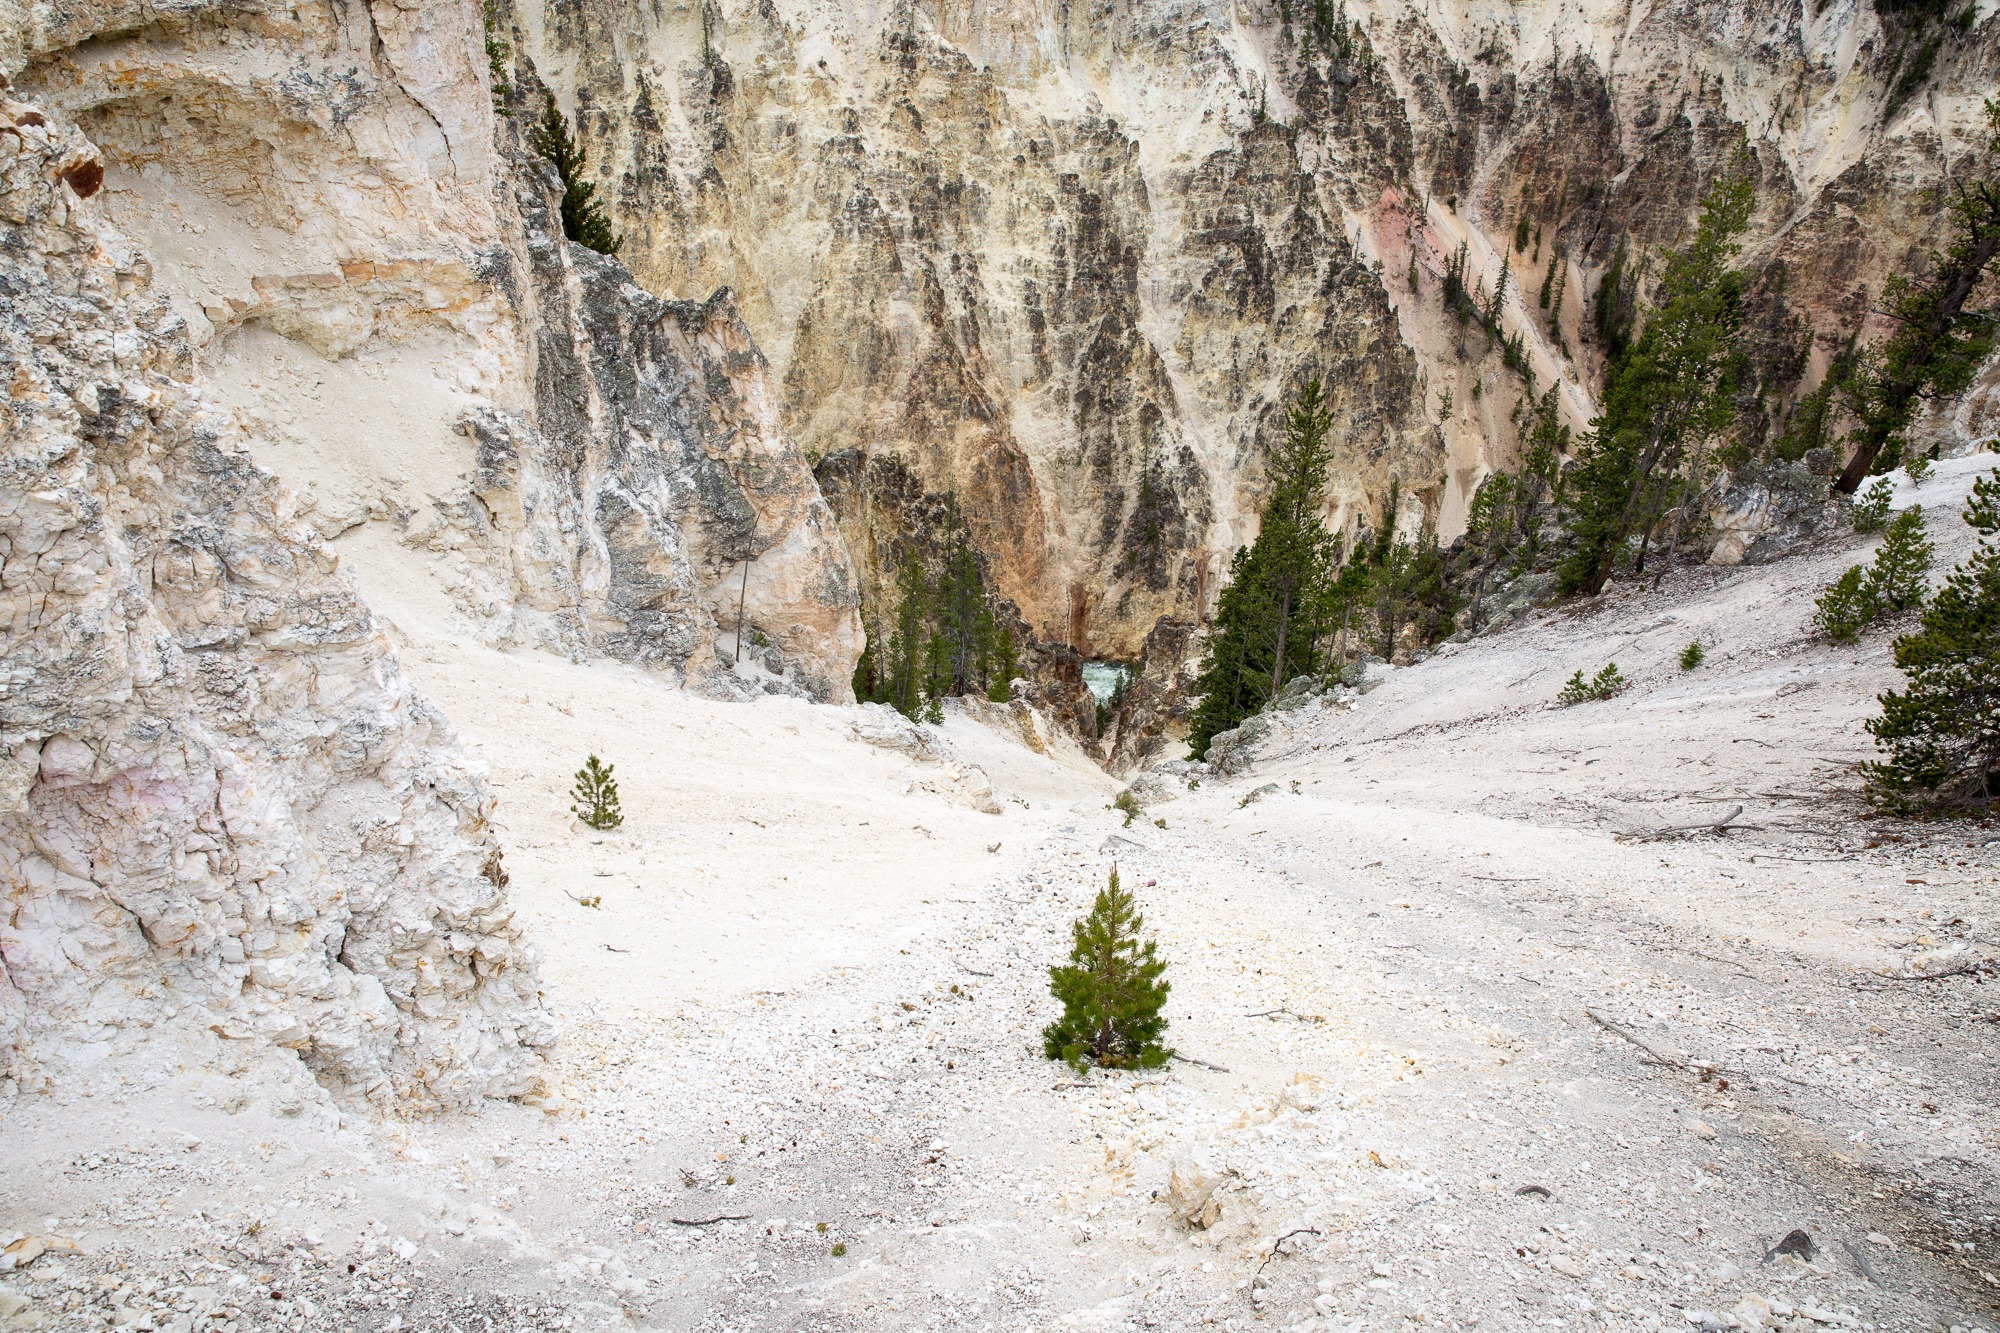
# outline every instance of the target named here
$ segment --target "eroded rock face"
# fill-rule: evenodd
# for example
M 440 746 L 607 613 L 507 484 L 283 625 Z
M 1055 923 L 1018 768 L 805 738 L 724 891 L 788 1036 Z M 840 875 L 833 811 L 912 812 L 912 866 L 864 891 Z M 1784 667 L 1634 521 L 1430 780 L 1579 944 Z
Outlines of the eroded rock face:
M 0 70 L 19 96 L 0 123 L 0 331 L 10 375 L 0 499 L 7 615 L 0 694 L 0 1090 L 41 1087 L 164 1028 L 224 1068 L 251 1052 L 294 1051 L 334 1095 L 413 1111 L 542 1092 L 536 1051 L 554 1038 L 527 947 L 509 913 L 489 790 L 398 664 L 393 643 L 456 639 L 622 657 L 701 687 L 846 698 L 860 639 L 853 574 L 832 517 L 778 418 L 776 382 L 724 293 L 697 304 L 649 297 L 617 264 L 568 245 L 553 222 L 553 174 L 493 117 L 476 3 L 187 3 L 166 8 L 86 2 L 0 11 Z M 764 672 L 755 682 L 725 670 L 716 647 L 740 610 Z
M 861 647 L 855 580 L 832 516 L 778 416 L 779 387 L 724 292 L 699 303 L 663 302 L 638 289 L 620 265 L 567 243 L 554 219 L 556 180 L 513 123 L 493 116 L 478 3 L 195 4 L 136 19 L 115 3 L 69 6 L 61 24 L 17 34 L 16 82 L 57 116 L 79 123 L 103 152 L 102 209 L 154 259 L 160 289 L 187 321 L 206 397 L 235 419 L 256 458 L 301 495 L 303 515 L 332 546 L 394 638 L 410 642 L 453 637 L 634 661 L 695 686 L 735 693 L 754 688 L 719 668 L 715 645 L 738 625 L 780 669 L 767 687 L 844 700 Z
M 332 556 L 298 519 L 292 496 L 253 463 L 236 428 L 201 402 L 184 325 L 152 288 L 149 264 L 83 200 L 98 155 L 81 134 L 23 103 L 0 107 L 0 253 L 7 294 L 0 339 L 12 378 L 0 428 L 6 474 L 0 490 L 0 576 L 6 615 L 0 695 L 0 891 L 0 1081 L 38 1089 L 155 1024 L 207 1044 L 257 1040 L 293 1050 L 334 1093 L 418 1110 L 540 1090 L 536 1049 L 554 1039 L 529 948 L 512 920 L 484 782 L 461 761 L 446 723 L 416 694 Z
M 1761 203 L 1744 255 L 1751 366 L 1742 404 L 1753 429 L 1773 430 L 1851 336 L 1871 333 L 1871 297 L 1937 225 L 1922 191 L 1972 145 L 2000 63 L 2000 16 L 1985 14 L 1938 46 L 1928 75 L 1907 87 L 1908 24 L 1858 0 L 1813 7 L 1751 3 L 1554 9 L 1178 0 L 1063 7 L 922 0 L 882 6 L 766 0 L 664 6 L 632 0 L 516 1 L 503 28 L 526 86 L 546 80 L 583 126 L 635 272 L 654 291 L 698 294 L 728 284 L 782 380 L 784 423 L 815 457 L 848 454 L 833 501 L 872 606 L 886 599 L 885 510 L 922 511 L 874 483 L 912 477 L 924 497 L 957 492 L 998 588 L 1043 641 L 1130 662 L 1160 616 L 1198 620 L 1236 547 L 1253 535 L 1265 461 L 1286 401 L 1309 376 L 1327 379 L 1337 419 L 1329 511 L 1336 524 L 1377 523 L 1390 477 L 1401 478 L 1410 528 L 1427 513 L 1449 541 L 1483 475 L 1512 461 L 1525 384 L 1486 335 L 1445 312 L 1439 279 L 1462 244 L 1472 284 L 1489 291 L 1508 272 L 1502 328 L 1577 429 L 1592 418 L 1606 350 L 1591 312 L 1614 262 L 1629 281 L 1690 233 L 1704 185 L 1746 141 Z

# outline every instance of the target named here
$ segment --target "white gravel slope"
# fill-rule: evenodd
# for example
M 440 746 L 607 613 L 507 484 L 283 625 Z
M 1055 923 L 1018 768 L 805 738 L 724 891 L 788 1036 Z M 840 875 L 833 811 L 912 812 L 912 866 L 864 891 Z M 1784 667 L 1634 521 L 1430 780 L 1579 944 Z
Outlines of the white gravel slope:
M 95 1328 L 119 1309 L 160 1328 L 1189 1329 L 2000 1327 L 2000 998 L 1976 977 L 1894 982 L 1878 975 L 1997 954 L 1994 830 L 1862 820 L 1854 773 L 1873 692 L 1893 683 L 1884 632 L 1840 651 L 1804 639 L 1811 594 L 1866 547 L 1859 541 L 1764 568 L 1694 572 L 1493 635 L 1397 673 L 1351 710 L 1317 703 L 1286 716 L 1251 775 L 1190 791 L 1123 828 L 1102 775 L 954 717 L 943 744 L 990 775 L 1003 814 L 970 809 L 929 764 L 851 737 L 858 710 L 702 703 L 623 671 L 413 641 L 406 656 L 500 784 L 513 884 L 566 1035 L 554 1059 L 562 1103 L 398 1127 L 344 1120 L 260 1071 L 179 1068 L 155 1051 L 144 1078 L 15 1103 L 0 1160 L 0 1229 L 76 1240 L 0 1283 L 33 1301 L 20 1326 Z M 1116 856 L 1171 964 L 1173 1041 L 1199 1064 L 1080 1081 L 1039 1055 L 1049 965 Z M 562 816 L 569 774 L 592 749 L 618 765 L 628 826 L 597 836 Z M 1972 464 L 1957 463 L 1922 488 L 1944 560 L 1970 544 L 1954 515 Z M 1635 687 L 1611 703 L 1545 708 L 1570 672 L 1616 659 Z M 1171 1219 L 1173 1172 L 1214 1184 L 1220 1219 L 1200 1232 Z M 1646 841 L 1624 836 L 1718 819 L 1740 804 L 1734 832 Z M 1816 1259 L 1761 1256 L 1794 1227 L 1812 1236 Z M 1672 658 L 1699 632 L 1710 659 L 1685 675 Z

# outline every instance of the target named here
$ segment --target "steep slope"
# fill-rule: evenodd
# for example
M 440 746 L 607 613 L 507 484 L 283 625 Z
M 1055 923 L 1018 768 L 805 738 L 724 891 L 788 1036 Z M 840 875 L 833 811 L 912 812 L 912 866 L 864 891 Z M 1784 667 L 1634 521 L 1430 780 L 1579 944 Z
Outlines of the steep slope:
M 780 1330 L 1255 1328 L 1701 1329 L 1993 1330 L 2000 1101 L 1987 976 L 2000 965 L 1994 833 L 1953 823 L 1853 819 L 1871 693 L 1894 680 L 1877 631 L 1853 648 L 1807 639 L 1811 595 L 1871 541 L 1851 535 L 1784 563 L 1674 572 L 1659 589 L 1627 584 L 1585 614 L 1549 613 L 1396 672 L 1351 708 L 1327 699 L 1284 714 L 1250 774 L 1156 787 L 1143 820 L 1126 825 L 1103 774 L 1008 747 L 955 707 L 933 742 L 991 765 L 1000 816 L 941 800 L 920 785 L 938 765 L 845 735 L 858 714 L 779 698 L 723 707 L 628 669 L 466 648 L 467 739 L 514 792 L 552 791 L 586 738 L 639 724 L 674 741 L 629 773 L 629 827 L 602 837 L 555 819 L 543 799 L 518 826 L 520 910 L 549 948 L 548 977 L 566 1037 L 549 1062 L 566 1102 L 555 1115 L 507 1107 L 415 1125 L 284 1132 L 276 1114 L 201 1105 L 194 1076 L 165 1077 L 141 1126 L 107 1106 L 22 1105 L 0 1165 L 0 1222 L 80 1244 L 1 1279 L 57 1329 L 145 1313 L 276 1327 Z M 1192 1063 L 1079 1077 L 1041 1055 L 1051 965 L 1115 861 L 1168 962 L 1170 1040 Z M 1954 460 L 1916 490 L 1948 560 L 1970 544 L 1953 511 L 1985 458 Z M 1636 683 L 1615 701 L 1550 708 L 1566 670 L 1615 657 Z M 1711 658 L 1683 674 L 1674 654 L 1700 632 Z M 1815 1249 L 1765 1256 L 1795 1227 Z M 1728 834 L 1694 830 L 1743 805 Z
M 1838 348 L 1870 326 L 1870 298 L 1933 226 L 1922 192 L 1965 149 L 2000 66 L 2000 22 L 1991 3 L 1881 17 L 1867 3 L 1513 7 L 1204 0 L 1075 6 L 700 0 L 700 4 L 516 0 L 497 30 L 529 110 L 548 86 L 579 118 L 638 275 L 653 290 L 692 295 L 727 284 L 784 382 L 784 421 L 820 464 L 873 606 L 885 603 L 883 571 L 924 525 L 904 482 L 960 496 L 998 587 L 1042 639 L 1129 660 L 1161 615 L 1198 616 L 1254 522 L 1262 461 L 1283 402 L 1311 375 L 1330 382 L 1342 446 L 1331 488 L 1336 521 L 1376 523 L 1390 477 L 1450 537 L 1482 475 L 1510 459 L 1524 386 L 1484 335 L 1444 311 L 1438 279 L 1462 242 L 1475 287 L 1510 275 L 1503 316 L 1544 388 L 1559 381 L 1571 424 L 1587 423 L 1604 350 L 1590 312 L 1613 267 L 1627 290 L 1689 226 L 1705 182 L 1747 140 L 1762 201 L 1747 257 L 1755 363 L 1742 406 L 1751 433 L 1773 429 Z M 1989 423 L 1990 392 L 1965 409 Z

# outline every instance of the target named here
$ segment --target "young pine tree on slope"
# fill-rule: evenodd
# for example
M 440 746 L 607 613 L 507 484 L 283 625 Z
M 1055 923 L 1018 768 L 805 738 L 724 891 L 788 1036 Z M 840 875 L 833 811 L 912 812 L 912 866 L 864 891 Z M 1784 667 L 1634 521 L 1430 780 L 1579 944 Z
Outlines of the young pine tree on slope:
M 1885 288 L 1882 299 L 1899 326 L 1882 344 L 1869 350 L 1843 379 L 1843 395 L 1860 423 L 1849 439 L 1854 449 L 1833 490 L 1851 496 L 1867 476 L 1896 466 L 1906 430 L 1924 399 L 1952 396 L 1966 388 L 1992 348 L 2000 325 L 2000 310 L 1973 308 L 1973 298 L 1988 273 L 2000 265 L 2000 101 L 1986 102 L 1990 133 L 1980 174 L 1964 173 L 1943 192 L 1954 230 L 1947 249 L 1933 253 L 1915 280 L 1896 275 Z
M 1987 812 L 2000 803 L 2000 540 L 2000 475 L 1979 479 L 1964 514 L 1967 522 L 1983 535 L 1972 556 L 1955 568 L 1925 608 L 1919 628 L 1894 642 L 1895 663 L 1908 677 L 1906 688 L 1881 695 L 1882 715 L 1866 724 L 1885 757 L 1864 767 L 1870 796 L 1878 804 L 1895 811 Z
M 1073 943 L 1069 965 L 1050 967 L 1051 993 L 1063 1004 L 1063 1015 L 1043 1031 L 1046 1057 L 1064 1060 L 1082 1074 L 1093 1065 L 1109 1068 L 1155 1068 L 1168 1062 L 1173 1052 L 1160 1043 L 1168 1022 L 1161 1014 L 1171 986 L 1162 977 L 1167 965 L 1156 957 L 1154 941 L 1142 939 L 1143 919 L 1131 894 L 1121 889 L 1115 867 L 1106 888 L 1099 892 L 1088 915 L 1073 924 Z
M 585 151 L 572 135 L 566 119 L 552 97 L 547 102 L 542 119 L 529 136 L 532 149 L 555 166 L 564 189 L 560 211 L 565 237 L 601 254 L 614 255 L 622 245 L 622 238 L 613 233 L 591 182 L 584 179 Z

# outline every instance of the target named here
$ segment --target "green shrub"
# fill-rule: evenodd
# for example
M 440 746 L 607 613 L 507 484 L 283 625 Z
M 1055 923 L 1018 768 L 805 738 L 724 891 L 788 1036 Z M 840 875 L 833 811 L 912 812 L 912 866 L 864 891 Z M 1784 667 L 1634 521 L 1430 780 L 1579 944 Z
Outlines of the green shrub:
M 1877 479 L 1854 503 L 1850 511 L 1851 525 L 1856 532 L 1869 533 L 1881 531 L 1887 524 L 1893 485 L 1885 476 Z
M 1142 808 L 1138 800 L 1131 790 L 1127 789 L 1119 793 L 1110 807 L 1125 814 L 1123 827 L 1130 827 L 1136 817 L 1142 813 Z
M 1614 663 L 1608 663 L 1593 677 L 1586 679 L 1581 669 L 1576 670 L 1558 697 L 1557 704 L 1566 707 L 1592 701 L 1607 700 L 1622 692 L 1629 683 Z
M 1156 957 L 1154 941 L 1139 938 L 1144 924 L 1132 896 L 1121 889 L 1115 868 L 1105 889 L 1097 895 L 1090 913 L 1073 924 L 1073 943 L 1069 965 L 1050 967 L 1051 993 L 1063 1004 L 1062 1016 L 1043 1031 L 1045 1056 L 1069 1063 L 1080 1075 L 1094 1065 L 1109 1068 L 1154 1068 L 1166 1064 L 1173 1053 L 1159 1042 L 1168 1022 L 1161 1014 L 1171 986 L 1162 978 L 1167 965 Z
M 617 785 L 613 776 L 613 766 L 602 764 L 595 754 L 588 756 L 586 765 L 575 774 L 571 810 L 581 821 L 593 829 L 606 830 L 618 827 L 622 822 Z
M 1679 655 L 1679 665 L 1684 672 L 1693 670 L 1699 667 L 1705 659 L 1705 650 L 1698 639 L 1689 643 Z
M 1894 642 L 1895 662 L 1908 678 L 1905 689 L 1882 694 L 1882 715 L 1865 723 L 1886 757 L 1863 766 L 1869 795 L 1876 804 L 1900 813 L 1986 813 L 2000 800 L 2000 541 L 2000 477 L 1988 476 L 1977 481 L 1964 517 L 1983 537 L 1970 557 L 1954 569 L 1924 611 L 1919 628 Z

